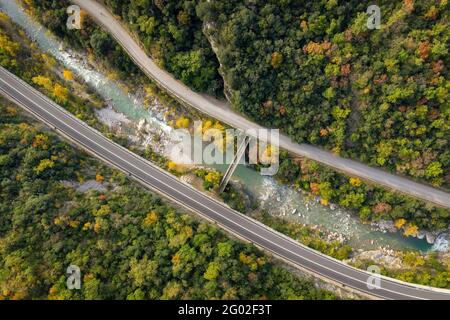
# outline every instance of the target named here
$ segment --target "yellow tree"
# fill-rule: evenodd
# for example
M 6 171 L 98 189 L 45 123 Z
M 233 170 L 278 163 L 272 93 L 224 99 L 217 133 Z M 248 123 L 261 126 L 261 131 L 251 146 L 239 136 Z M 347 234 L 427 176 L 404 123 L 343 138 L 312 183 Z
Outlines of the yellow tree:
M 53 90 L 53 94 L 58 103 L 63 103 L 67 102 L 69 93 L 67 89 L 63 87 L 59 84 L 56 84 Z
M 53 85 L 51 79 L 48 78 L 44 76 L 37 76 L 32 78 L 33 83 L 34 83 L 47 90 L 48 91 L 52 91 Z
M 74 77 L 72 72 L 69 70 L 64 70 L 63 75 L 65 80 L 69 81 L 73 81 Z
M 190 121 L 189 119 L 185 117 L 182 117 L 176 120 L 176 125 L 175 123 L 176 128 L 188 128 L 190 123 Z

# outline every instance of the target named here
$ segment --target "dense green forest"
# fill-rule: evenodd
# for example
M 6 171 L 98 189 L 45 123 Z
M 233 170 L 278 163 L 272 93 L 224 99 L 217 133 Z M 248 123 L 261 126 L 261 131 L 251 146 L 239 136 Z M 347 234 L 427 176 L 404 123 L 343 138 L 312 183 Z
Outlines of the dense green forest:
M 223 84 L 218 72 L 218 62 L 210 45 L 202 30 L 203 24 L 196 14 L 197 1 L 170 1 L 162 0 L 152 1 L 148 0 L 140 1 L 127 1 L 105 0 L 103 2 L 124 20 L 139 36 L 147 50 L 155 61 L 195 90 L 206 92 L 217 95 L 222 94 Z
M 100 130 L 107 136 L 148 160 L 178 176 L 186 173 L 185 169 L 177 168 L 176 164 L 163 156 L 154 152 L 149 148 L 143 150 L 127 141 L 126 138 L 115 135 L 97 120 L 94 113 L 96 107 L 101 106 L 101 102 L 93 99 L 92 95 L 87 95 L 88 88 L 81 87 L 70 71 L 66 70 L 49 56 L 41 53 L 26 38 L 22 37 L 20 29 L 16 28 L 5 15 L 0 15 L 0 43 L 3 47 L 1 65 L 6 67 L 23 78 L 71 112 L 81 119 Z M 304 236 L 300 241 L 326 254 L 342 258 L 347 258 L 352 250 L 344 244 L 336 243 L 326 243 L 320 235 L 305 227 L 303 230 Z M 229 185 L 225 191 L 219 195 L 231 207 L 245 214 L 246 210 L 243 199 L 243 195 Z M 214 170 L 194 169 L 195 174 L 204 180 L 203 186 L 205 190 L 217 189 L 221 178 L 220 173 Z M 17 63 L 17 59 L 24 61 L 28 67 L 24 68 Z M 336 252 L 346 252 L 346 254 L 335 255 Z M 70 92 L 66 87 L 71 88 Z
M 234 107 L 264 125 L 279 128 L 296 140 L 324 146 L 338 154 L 359 159 L 373 166 L 383 166 L 399 173 L 426 180 L 438 186 L 450 183 L 449 167 L 450 163 L 450 109 L 448 68 L 449 58 L 449 5 L 447 0 L 433 0 L 375 1 L 381 8 L 381 29 L 369 30 L 366 25 L 368 18 L 366 8 L 374 2 L 355 0 L 322 0 L 316 1 L 280 0 L 259 1 L 247 0 L 204 0 L 198 5 L 197 11 L 202 20 L 211 24 L 210 35 L 220 44 L 219 57 L 227 84 L 231 87 Z
M 215 227 L 178 212 L 153 195 L 126 179 L 124 175 L 99 165 L 50 133 L 23 119 L 16 109 L 2 101 L 0 111 L 0 298 L 7 299 L 41 298 L 58 299 L 198 299 L 226 298 L 231 299 L 326 299 L 335 298 L 332 294 L 314 288 L 310 282 L 297 278 L 262 254 L 252 246 L 230 239 Z M 82 194 L 61 181 L 81 182 L 94 178 L 108 188 L 107 192 L 92 190 Z M 66 268 L 73 263 L 82 270 L 82 289 L 70 291 L 66 287 Z
M 382 30 L 369 30 L 366 25 L 368 3 L 357 1 L 229 1 L 213 0 L 209 1 L 197 1 L 197 15 L 210 26 L 208 33 L 220 46 L 218 56 L 226 82 L 231 89 L 233 106 L 266 126 L 280 128 L 297 141 L 322 145 L 338 154 L 359 159 L 371 165 L 385 167 L 402 174 L 426 180 L 438 186 L 446 186 L 450 181 L 449 169 L 450 161 L 450 109 L 448 71 L 449 11 L 447 1 L 378 1 L 382 15 Z M 323 198 L 324 203 L 333 202 L 356 211 L 363 220 L 407 220 L 401 227 L 406 235 L 415 235 L 417 227 L 432 229 L 446 228 L 449 223 L 449 210 L 436 208 L 410 198 L 344 176 L 314 162 L 303 161 L 303 165 L 284 156 L 279 177 Z M 107 0 L 107 4 L 128 22 L 133 20 L 125 18 L 153 5 L 151 1 L 121 1 Z M 151 39 L 141 33 L 142 40 L 145 45 Z M 171 1 L 160 1 L 164 6 L 171 7 Z

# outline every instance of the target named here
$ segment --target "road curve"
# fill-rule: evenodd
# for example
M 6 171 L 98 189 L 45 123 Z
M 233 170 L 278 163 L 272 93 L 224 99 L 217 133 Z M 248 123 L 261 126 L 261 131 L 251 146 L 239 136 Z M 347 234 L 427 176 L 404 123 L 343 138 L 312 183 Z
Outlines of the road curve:
M 182 102 L 192 107 L 235 128 L 244 130 L 261 128 L 262 127 L 231 110 L 230 106 L 210 98 L 205 97 L 192 91 L 186 86 L 175 79 L 168 73 L 160 68 L 147 56 L 145 52 L 121 24 L 104 6 L 93 0 L 71 0 L 71 2 L 78 5 L 99 23 L 113 36 L 145 74 Z M 339 157 L 312 145 L 295 143 L 288 137 L 280 134 L 280 147 L 290 152 L 319 162 L 352 176 L 357 176 L 364 180 L 384 186 L 410 196 L 430 202 L 442 207 L 450 208 L 450 194 L 426 185 L 415 182 L 407 178 L 394 175 L 379 169 L 373 168 L 356 161 Z
M 450 300 L 450 291 L 414 285 L 401 282 L 389 278 L 381 277 L 381 288 L 369 290 L 367 286 L 367 281 L 371 274 L 346 265 L 341 262 L 310 249 L 256 221 L 231 209 L 222 203 L 209 197 L 130 151 L 118 145 L 106 138 L 100 133 L 72 115 L 61 107 L 0 66 L 0 93 L 34 115 L 62 135 L 81 146 L 86 151 L 121 170 L 145 186 L 165 196 L 217 224 L 228 231 L 266 250 L 300 268 L 306 269 L 323 278 L 329 279 L 337 283 L 374 297 L 384 299 L 429 299 Z

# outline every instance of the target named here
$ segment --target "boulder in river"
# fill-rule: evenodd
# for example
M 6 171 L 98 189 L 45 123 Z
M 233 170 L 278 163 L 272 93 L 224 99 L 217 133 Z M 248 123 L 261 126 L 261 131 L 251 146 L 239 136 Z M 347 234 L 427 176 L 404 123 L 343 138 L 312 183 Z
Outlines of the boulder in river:
M 391 220 L 380 220 L 380 221 L 372 223 L 373 226 L 377 227 L 380 231 L 385 232 L 392 232 L 392 233 L 397 231 L 397 229 L 395 226 L 394 222 Z
M 434 233 L 427 231 L 425 231 L 425 235 L 426 241 L 430 244 L 434 244 L 434 243 L 436 239 L 436 235 Z
M 138 131 L 143 133 L 144 132 L 145 132 L 147 121 L 145 118 L 143 118 L 138 122 L 137 129 Z

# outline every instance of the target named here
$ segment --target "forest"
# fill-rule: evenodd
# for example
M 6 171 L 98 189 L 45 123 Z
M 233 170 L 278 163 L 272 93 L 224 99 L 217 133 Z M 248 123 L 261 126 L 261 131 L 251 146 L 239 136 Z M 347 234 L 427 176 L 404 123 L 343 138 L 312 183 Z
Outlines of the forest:
M 120 173 L 102 166 L 21 115 L 16 108 L 2 100 L 0 108 L 0 299 L 335 299 L 334 295 L 326 291 L 315 289 L 311 282 L 296 277 L 250 245 L 229 238 L 215 227 L 180 212 L 127 179 Z M 70 290 L 66 288 L 67 267 L 73 264 L 79 266 L 82 272 L 82 290 Z M 105 191 L 91 190 L 83 194 L 63 181 L 85 182 L 93 179 L 105 186 Z
M 296 277 L 250 245 L 230 239 L 215 227 L 178 212 L 160 199 L 127 180 L 124 175 L 99 164 L 24 117 L 11 104 L 0 101 L 0 299 L 335 299 L 333 294 L 316 288 L 309 282 Z M 440 272 L 438 277 L 429 277 L 433 273 L 404 272 L 396 275 L 401 279 L 446 287 L 448 272 L 435 258 L 424 259 L 412 253 L 405 257 L 414 268 L 429 264 Z M 82 290 L 68 290 L 66 286 L 66 267 L 75 264 L 82 270 Z M 91 190 L 82 194 L 62 181 L 84 182 L 93 179 L 105 186 L 105 191 Z
M 66 26 L 68 17 L 67 12 L 67 8 L 71 5 L 70 1 L 66 0 L 59 1 L 55 0 L 46 0 L 40 1 L 28 0 L 24 0 L 23 3 L 26 9 L 32 12 L 34 15 L 39 17 L 43 24 L 53 32 L 57 36 L 70 41 L 74 48 L 88 50 L 94 54 L 104 56 L 111 67 L 115 68 L 124 73 L 131 74 L 138 74 L 139 70 L 128 56 L 123 50 L 111 37 L 95 24 L 91 20 L 88 15 L 83 15 L 83 28 L 80 30 L 68 30 Z
M 358 159 L 373 166 L 379 166 L 445 188 L 450 182 L 450 110 L 448 70 L 449 20 L 449 9 L 446 1 L 378 1 L 382 14 L 381 30 L 369 30 L 366 25 L 367 3 L 359 1 L 229 1 L 213 0 L 209 1 L 197 1 L 196 13 L 203 22 L 211 26 L 206 34 L 220 45 L 218 57 L 227 87 L 231 89 L 233 107 L 268 127 L 280 128 L 297 141 L 320 145 L 342 156 Z M 405 235 L 417 235 L 418 228 L 435 229 L 446 229 L 450 221 L 450 212 L 368 184 L 356 178 L 346 177 L 316 163 L 305 160 L 298 163 L 285 155 L 279 177 L 321 197 L 325 205 L 331 202 L 355 210 L 364 221 L 394 220 Z M 129 14 L 155 5 L 140 1 L 120 1 L 107 0 L 107 4 L 127 22 Z M 171 1 L 161 1 L 166 9 L 172 6 Z M 140 34 L 144 45 L 150 39 L 144 34 Z

